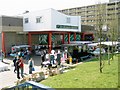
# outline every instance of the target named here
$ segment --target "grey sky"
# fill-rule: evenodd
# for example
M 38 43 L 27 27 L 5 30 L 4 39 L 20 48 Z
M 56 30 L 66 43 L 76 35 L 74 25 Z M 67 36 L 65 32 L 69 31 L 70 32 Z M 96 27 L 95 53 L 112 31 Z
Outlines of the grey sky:
M 35 11 L 44 9 L 51 8 L 59 10 L 69 8 L 84 6 L 95 4 L 99 2 L 107 2 L 110 0 L 0 0 L 0 15 L 17 15 L 21 14 L 27 10 L 30 11 Z

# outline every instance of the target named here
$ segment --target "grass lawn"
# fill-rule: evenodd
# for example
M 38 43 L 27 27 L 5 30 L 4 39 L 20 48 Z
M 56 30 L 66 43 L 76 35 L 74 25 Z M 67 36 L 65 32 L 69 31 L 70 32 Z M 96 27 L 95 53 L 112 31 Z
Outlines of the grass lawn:
M 108 65 L 107 55 L 106 57 L 105 55 L 103 59 L 104 64 L 103 73 L 100 73 L 99 68 L 99 60 L 95 58 L 88 62 L 84 62 L 84 63 L 78 65 L 76 68 L 72 69 L 69 71 L 65 73 L 54 76 L 49 77 L 48 79 L 44 80 L 41 82 L 40 83 L 53 88 L 117 88 L 118 86 L 118 55 L 120 58 L 120 54 L 114 56 L 114 60 L 111 60 L 111 65 Z

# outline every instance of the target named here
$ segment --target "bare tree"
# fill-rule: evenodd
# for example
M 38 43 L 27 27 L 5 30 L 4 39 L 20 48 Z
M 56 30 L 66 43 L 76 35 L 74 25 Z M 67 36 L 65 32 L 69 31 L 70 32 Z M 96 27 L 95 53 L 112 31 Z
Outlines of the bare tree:
M 117 11 L 118 6 L 116 2 L 115 1 L 115 5 L 113 6 L 115 6 L 112 11 L 112 15 L 110 17 L 111 21 L 109 25 L 111 25 L 108 27 L 110 27 L 108 32 L 110 36 L 110 40 L 112 41 L 112 45 L 113 46 L 113 42 L 113 41 L 117 41 L 119 36 L 118 33 L 119 35 L 118 28 L 118 14 L 117 13 L 118 9 Z M 113 56 L 114 56 L 115 47 L 113 47 L 112 48 L 112 51 L 111 49 L 112 55 L 112 60 L 114 60 Z
M 97 29 L 97 33 L 100 43 L 100 54 L 99 58 L 100 62 L 100 71 L 101 73 L 104 65 L 104 63 L 101 56 L 101 41 L 103 40 L 104 32 L 109 39 L 110 40 L 112 40 L 112 46 L 114 46 L 113 45 L 113 41 L 117 41 L 118 37 L 119 37 L 119 33 L 118 20 L 118 14 L 117 16 L 118 12 L 117 13 L 118 9 L 117 11 L 118 6 L 116 2 L 112 11 L 111 9 L 109 10 L 107 6 L 108 6 L 107 2 L 106 4 L 101 4 L 101 2 L 99 2 L 96 6 L 96 23 L 97 21 L 96 25 Z M 112 58 L 113 60 L 114 52 L 115 47 L 113 47 L 112 48 Z M 108 63 L 110 66 L 109 52 L 108 50 Z M 103 25 L 105 28 L 105 26 L 107 27 L 105 31 L 104 30 Z M 110 22 L 108 21 L 109 19 L 110 21 Z M 108 49 L 109 51 L 109 46 Z M 109 17 L 108 15 L 109 13 Z
M 100 3 L 96 4 L 96 13 L 97 11 L 96 16 L 97 23 L 96 24 L 98 35 L 99 40 L 100 44 L 99 46 L 100 50 L 99 61 L 100 59 L 100 73 L 104 72 L 103 71 L 104 63 L 102 59 L 101 50 L 102 47 L 101 42 L 103 39 L 103 27 L 105 24 L 105 15 L 106 17 L 105 11 L 106 13 L 105 9 L 105 5 L 104 5 Z

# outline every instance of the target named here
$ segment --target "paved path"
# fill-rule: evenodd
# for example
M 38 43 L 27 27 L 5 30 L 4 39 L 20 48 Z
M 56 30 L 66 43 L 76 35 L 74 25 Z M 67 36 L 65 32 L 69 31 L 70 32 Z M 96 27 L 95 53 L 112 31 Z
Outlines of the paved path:
M 17 80 L 17 75 L 18 74 L 14 73 L 14 68 L 12 58 L 10 59 L 4 59 L 4 62 L 10 63 L 9 68 L 11 70 L 8 71 L 0 72 L 0 89 L 1 90 L 1 88 L 11 86 L 15 86 L 16 83 L 15 83 L 18 79 Z M 35 66 L 35 70 L 36 72 L 40 72 L 41 70 L 41 66 L 40 65 L 41 61 L 41 57 L 40 56 L 37 56 L 33 57 L 33 58 Z M 25 61 L 24 68 L 24 73 L 27 74 L 28 74 L 29 71 L 28 68 L 29 70 L 28 65 L 28 61 Z M 79 64 L 83 63 L 81 62 L 82 63 L 77 63 Z
M 4 59 L 4 62 L 10 63 L 9 65 L 8 63 L 9 70 L 7 71 L 0 72 L 0 89 L 4 87 L 13 86 L 15 85 L 15 83 L 18 79 L 17 80 L 17 75 L 18 74 L 14 73 L 14 70 L 13 61 L 9 59 Z M 35 71 L 40 71 L 41 70 L 40 67 L 40 60 L 39 62 L 37 58 L 34 62 L 35 62 Z M 27 61 L 25 61 L 24 68 L 24 73 L 27 74 L 29 73 L 29 70 L 28 66 Z

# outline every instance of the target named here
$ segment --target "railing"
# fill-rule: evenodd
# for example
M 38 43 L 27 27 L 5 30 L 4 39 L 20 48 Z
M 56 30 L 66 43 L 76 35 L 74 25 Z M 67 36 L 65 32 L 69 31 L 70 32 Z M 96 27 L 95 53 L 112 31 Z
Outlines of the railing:
M 3 90 L 56 90 L 54 89 L 39 83 L 37 83 L 33 81 L 29 81 L 27 82 L 26 82 L 22 84 L 16 86 L 6 89 Z

